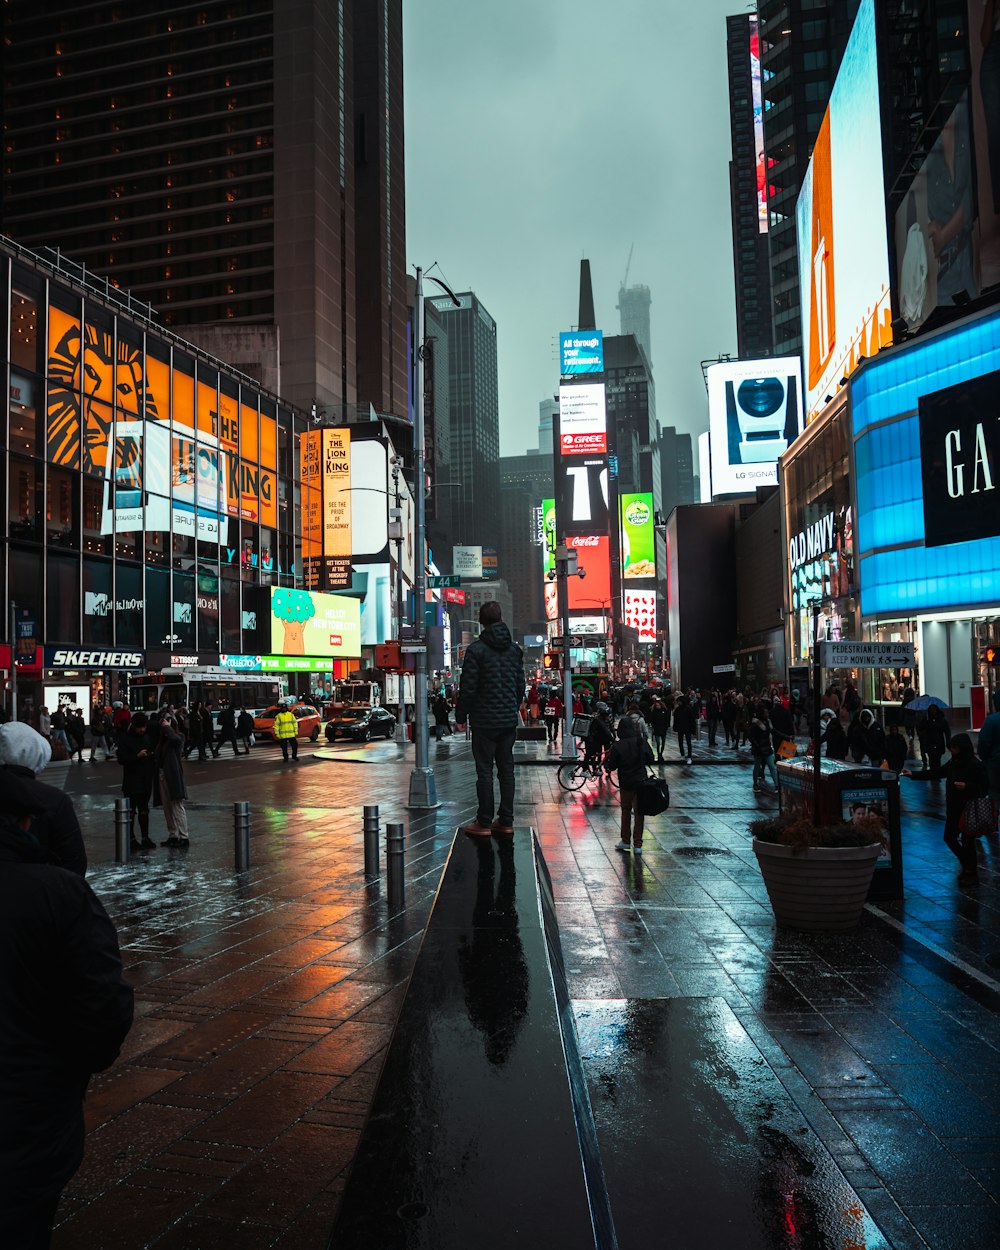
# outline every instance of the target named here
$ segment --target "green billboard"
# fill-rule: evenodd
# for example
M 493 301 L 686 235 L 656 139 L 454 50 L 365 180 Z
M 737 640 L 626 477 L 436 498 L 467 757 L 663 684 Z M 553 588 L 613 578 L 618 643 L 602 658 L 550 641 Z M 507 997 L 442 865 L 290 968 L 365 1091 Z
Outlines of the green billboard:
M 555 499 L 542 499 L 542 526 L 544 541 L 544 573 L 546 574 L 555 569 L 555 552 L 557 543 Z
M 622 576 L 624 581 L 653 581 L 656 577 L 653 497 L 651 493 L 623 494 L 620 498 L 621 520 L 621 550 Z

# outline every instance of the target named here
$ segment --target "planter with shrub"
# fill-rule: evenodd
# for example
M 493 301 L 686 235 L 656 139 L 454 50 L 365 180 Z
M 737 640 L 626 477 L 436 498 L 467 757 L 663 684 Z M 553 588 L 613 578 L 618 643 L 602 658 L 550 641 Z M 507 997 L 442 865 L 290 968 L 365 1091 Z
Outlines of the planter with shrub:
M 749 825 L 755 851 L 777 924 L 805 931 L 844 931 L 855 927 L 859 922 L 882 845 L 881 825 L 877 818 L 817 826 L 807 817 L 787 814 L 756 820 Z

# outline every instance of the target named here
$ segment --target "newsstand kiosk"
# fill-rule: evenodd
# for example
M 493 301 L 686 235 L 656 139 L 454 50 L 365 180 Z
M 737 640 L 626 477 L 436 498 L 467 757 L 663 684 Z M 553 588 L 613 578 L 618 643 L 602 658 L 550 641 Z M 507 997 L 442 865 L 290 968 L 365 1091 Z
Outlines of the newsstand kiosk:
M 869 900 L 903 899 L 903 861 L 900 828 L 900 803 L 898 778 L 892 770 L 851 765 L 834 760 L 820 759 L 818 817 L 820 823 L 834 823 L 875 816 L 883 826 L 884 846 L 876 865 L 868 896 Z M 812 820 L 814 813 L 815 760 L 809 755 L 778 763 L 781 814 L 801 814 Z

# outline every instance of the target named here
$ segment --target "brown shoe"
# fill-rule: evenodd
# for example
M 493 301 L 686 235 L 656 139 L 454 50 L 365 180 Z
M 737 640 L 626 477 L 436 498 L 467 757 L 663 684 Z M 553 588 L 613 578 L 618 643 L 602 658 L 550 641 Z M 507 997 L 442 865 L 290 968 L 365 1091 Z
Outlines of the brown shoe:
M 513 825 L 504 823 L 499 820 L 494 820 L 491 825 L 491 831 L 494 833 L 513 834 L 514 830 Z
M 486 837 L 491 836 L 492 832 L 491 826 L 480 824 L 477 820 L 461 827 L 461 831 L 469 835 Z

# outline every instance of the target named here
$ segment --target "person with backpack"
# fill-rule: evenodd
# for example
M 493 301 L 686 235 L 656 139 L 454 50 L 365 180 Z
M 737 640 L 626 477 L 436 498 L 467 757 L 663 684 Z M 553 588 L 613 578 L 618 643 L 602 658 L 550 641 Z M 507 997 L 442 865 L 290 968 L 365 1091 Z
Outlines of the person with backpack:
M 639 805 L 639 790 L 648 777 L 647 765 L 654 762 L 652 749 L 631 718 L 625 715 L 619 722 L 617 729 L 618 739 L 610 751 L 607 763 L 610 770 L 617 771 L 620 790 L 621 816 L 620 837 L 615 847 L 617 851 L 641 856 L 643 851 L 644 817 Z
M 238 737 L 243 744 L 248 755 L 254 742 L 254 719 L 245 707 L 240 707 L 238 712 L 236 729 Z

